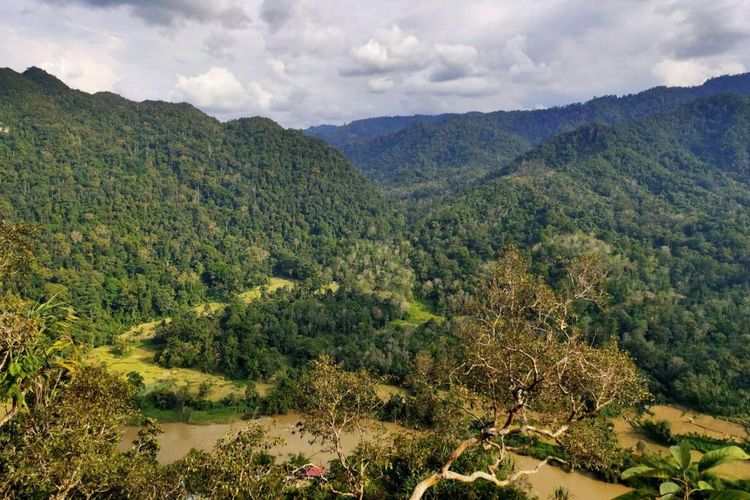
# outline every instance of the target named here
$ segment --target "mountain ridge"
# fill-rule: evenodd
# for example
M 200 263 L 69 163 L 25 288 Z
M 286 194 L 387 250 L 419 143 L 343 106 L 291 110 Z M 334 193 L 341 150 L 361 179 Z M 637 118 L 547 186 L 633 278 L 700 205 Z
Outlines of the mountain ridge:
M 321 141 L 261 117 L 244 118 L 223 123 L 188 104 L 159 101 L 133 102 L 110 93 L 90 94 L 69 88 L 43 70 L 31 69 L 22 74 L 7 70 L 0 71 L 0 122 L 7 133 L 0 134 L 0 218 L 31 223 L 40 226 L 39 272 L 36 280 L 37 296 L 59 295 L 87 317 L 116 331 L 120 325 L 169 313 L 176 308 L 257 285 L 274 273 L 318 280 L 342 279 L 347 267 L 335 258 L 362 240 L 372 245 L 387 241 L 401 224 L 382 196 L 341 153 Z
M 432 123 L 418 116 L 410 122 L 409 117 L 396 117 L 405 125 L 384 134 L 358 135 L 356 140 L 346 141 L 349 129 L 360 126 L 359 121 L 334 129 L 328 128 L 323 135 L 315 128 L 306 129 L 306 133 L 319 136 L 340 149 L 373 181 L 402 198 L 422 199 L 442 195 L 455 190 L 511 162 L 514 158 L 554 135 L 591 122 L 616 124 L 634 120 L 656 113 L 670 111 L 706 95 L 727 92 L 750 96 L 750 73 L 714 77 L 696 87 L 657 87 L 637 93 L 620 96 L 602 96 L 583 102 L 539 110 L 479 112 L 433 116 Z

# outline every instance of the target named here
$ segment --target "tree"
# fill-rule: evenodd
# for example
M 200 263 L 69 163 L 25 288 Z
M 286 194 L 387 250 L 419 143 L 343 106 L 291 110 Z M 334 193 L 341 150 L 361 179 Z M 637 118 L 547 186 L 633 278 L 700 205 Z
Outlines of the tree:
M 4 285 L 25 272 L 33 261 L 32 238 L 37 231 L 30 226 L 23 224 L 12 224 L 4 220 L 0 219 L 0 290 L 2 290 Z
M 74 496 L 88 497 L 98 493 L 120 490 L 123 486 L 119 472 L 123 465 L 123 455 L 116 449 L 121 436 L 120 426 L 125 424 L 132 415 L 131 408 L 132 387 L 123 379 L 108 372 L 103 367 L 83 366 L 48 400 L 32 406 L 29 411 L 18 416 L 11 421 L 4 435 L 0 462 L 6 467 L 0 467 L 0 496 L 11 495 L 21 497 L 44 497 L 63 498 Z
M 284 469 L 274 464 L 273 457 L 268 454 L 269 449 L 280 441 L 266 439 L 265 429 L 259 425 L 250 424 L 231 437 L 225 438 L 218 442 L 212 453 L 193 449 L 177 466 L 178 473 L 184 480 L 185 493 L 207 498 L 224 499 L 239 498 L 260 499 L 281 497 L 284 487 Z
M 340 468 L 342 482 L 349 490 L 345 492 L 337 491 L 332 484 L 331 489 L 338 494 L 362 499 L 367 486 L 371 479 L 368 475 L 368 469 L 384 459 L 384 448 L 377 440 L 367 438 L 376 429 L 372 422 L 383 402 L 377 396 L 375 379 L 362 369 L 356 372 L 346 372 L 328 356 L 322 356 L 311 363 L 309 370 L 302 376 L 299 386 L 299 402 L 304 415 L 299 425 L 300 430 L 311 435 L 322 442 L 324 450 L 335 453 L 338 459 L 336 466 Z M 357 448 L 348 458 L 343 447 L 343 438 L 346 433 L 358 433 L 359 442 Z
M 512 435 L 523 435 L 550 440 L 570 452 L 573 467 L 586 456 L 607 460 L 606 431 L 594 418 L 605 408 L 615 409 L 637 403 L 647 396 L 645 386 L 631 358 L 612 342 L 598 349 L 587 343 L 576 326 L 576 306 L 582 301 L 602 302 L 603 275 L 594 259 L 584 259 L 570 266 L 568 286 L 560 293 L 527 271 L 527 264 L 515 248 L 510 248 L 494 266 L 467 308 L 468 314 L 459 329 L 461 351 L 447 381 L 463 395 L 466 409 L 479 431 L 461 440 L 443 463 L 441 468 L 418 483 L 410 496 L 414 500 L 421 498 L 428 489 L 443 481 L 473 482 L 481 479 L 502 487 L 537 471 L 556 457 L 548 456 L 535 469 L 518 471 L 501 480 L 497 473 L 507 458 L 509 450 L 505 440 Z M 456 472 L 451 468 L 466 451 L 479 448 L 492 453 L 494 459 L 486 469 L 465 473 Z
M 676 500 L 680 498 L 687 500 L 694 497 L 697 492 L 714 493 L 711 497 L 729 500 L 749 500 L 750 496 L 747 492 L 732 490 L 727 490 L 716 492 L 714 486 L 708 481 L 711 470 L 722 464 L 740 460 L 750 460 L 750 455 L 737 446 L 730 446 L 707 452 L 697 461 L 693 460 L 690 447 L 686 441 L 680 444 L 670 447 L 671 457 L 663 457 L 659 455 L 645 455 L 642 459 L 642 464 L 630 468 L 624 471 L 621 476 L 623 480 L 639 478 L 651 478 L 663 480 L 660 484 L 658 492 L 647 488 L 642 488 L 630 493 L 617 497 L 621 500 L 652 498 L 658 498 L 662 500 Z
M 0 220 L 0 405 L 7 405 L 0 421 L 1 428 L 22 410 L 28 409 L 29 405 L 47 402 L 64 377 L 74 370 L 78 361 L 78 347 L 71 338 L 71 330 L 76 318 L 71 309 L 53 297 L 43 303 L 35 305 L 3 289 L 10 280 L 22 278 L 33 260 L 31 236 L 35 233 L 30 227 L 22 224 L 13 225 Z

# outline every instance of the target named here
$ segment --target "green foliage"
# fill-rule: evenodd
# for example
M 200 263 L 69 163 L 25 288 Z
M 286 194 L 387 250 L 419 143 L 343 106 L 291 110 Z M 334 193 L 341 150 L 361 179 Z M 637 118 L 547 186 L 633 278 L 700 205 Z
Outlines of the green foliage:
M 664 457 L 657 455 L 648 455 L 641 457 L 641 464 L 624 471 L 621 476 L 624 481 L 639 478 L 659 480 L 658 491 L 644 487 L 635 492 L 618 497 L 624 500 L 630 498 L 657 498 L 668 500 L 694 498 L 704 492 L 714 492 L 717 488 L 712 482 L 713 476 L 710 475 L 710 470 L 722 464 L 740 460 L 750 460 L 750 456 L 737 446 L 730 446 L 705 453 L 698 461 L 694 461 L 691 456 L 691 449 L 688 443 L 683 442 L 679 445 L 670 447 L 671 457 Z M 740 491 L 722 491 L 711 497 L 728 498 L 743 498 L 748 493 Z
M 631 422 L 632 426 L 647 437 L 658 443 L 667 446 L 676 445 L 677 441 L 672 433 L 671 424 L 666 420 L 660 420 L 656 421 L 639 419 Z
M 377 373 L 390 375 L 399 380 L 406 376 L 415 353 L 424 349 L 426 343 L 446 333 L 446 329 L 435 325 L 414 329 L 391 326 L 391 322 L 403 316 L 402 301 L 395 296 L 366 292 L 357 287 L 351 288 L 344 284 L 334 292 L 300 287 L 279 290 L 247 304 L 236 302 L 228 306 L 215 317 L 197 314 L 190 311 L 175 316 L 172 321 L 158 326 L 156 339 L 157 361 L 164 367 L 190 367 L 209 372 L 219 372 L 238 379 L 267 379 L 273 377 L 284 365 L 301 366 L 322 354 L 332 355 L 349 369 L 366 368 Z
M 178 308 L 215 296 L 224 296 L 264 282 L 275 270 L 304 280 L 340 263 L 335 258 L 360 239 L 388 241 L 399 224 L 377 191 L 367 183 L 343 156 L 320 141 L 261 118 L 237 120 L 223 124 L 188 105 L 148 101 L 137 104 L 106 92 L 91 95 L 66 88 L 60 81 L 36 68 L 20 74 L 4 68 L 0 73 L 0 121 L 11 130 L 0 135 L 0 218 L 34 224 L 40 228 L 33 296 L 57 292 L 83 316 L 105 334 L 126 324 L 167 315 Z
M 750 292 L 750 255 L 747 244 L 750 231 L 750 174 L 746 165 L 746 141 L 750 134 L 750 99 L 726 95 L 697 100 L 675 111 L 617 127 L 590 125 L 552 138 L 466 192 L 427 213 L 413 225 L 414 265 L 421 294 L 435 301 L 442 309 L 453 310 L 473 289 L 484 262 L 497 257 L 509 243 L 518 244 L 533 260 L 534 266 L 556 288 L 565 286 L 561 268 L 578 255 L 596 252 L 610 270 L 608 293 L 613 307 L 603 310 L 584 308 L 580 311 L 589 337 L 596 343 L 616 337 L 650 376 L 652 390 L 713 414 L 740 414 L 750 410 L 750 385 L 743 373 L 750 371 L 750 349 L 746 328 L 750 313 L 746 298 Z
M 700 97 L 728 92 L 750 95 L 750 79 L 747 74 L 711 79 L 701 86 L 690 88 L 655 88 L 637 94 L 620 97 L 610 96 L 599 97 L 585 103 L 532 111 L 506 111 L 428 116 L 382 117 L 356 121 L 340 127 L 324 126 L 308 128 L 305 133 L 320 138 L 341 149 L 369 178 L 400 197 L 409 198 L 411 203 L 438 198 L 446 193 L 468 186 L 475 180 L 509 163 L 519 155 L 555 135 L 591 123 L 619 124 L 674 110 Z

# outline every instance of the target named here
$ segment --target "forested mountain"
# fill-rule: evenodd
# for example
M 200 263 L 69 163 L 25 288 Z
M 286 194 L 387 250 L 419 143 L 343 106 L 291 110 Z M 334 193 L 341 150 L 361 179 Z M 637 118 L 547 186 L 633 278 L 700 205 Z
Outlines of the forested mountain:
M 299 278 L 317 276 L 335 260 L 338 271 L 343 272 L 337 257 L 359 240 L 382 241 L 399 225 L 374 187 L 338 152 L 321 141 L 281 127 L 266 118 L 234 120 L 224 124 L 188 105 L 159 102 L 132 102 L 111 93 L 88 94 L 71 89 L 42 70 L 32 68 L 21 74 L 8 69 L 0 70 L 0 219 L 33 223 L 40 227 L 39 271 L 36 279 L 37 295 L 48 296 L 57 293 L 75 306 L 80 315 L 101 324 L 165 315 L 176 306 L 258 284 L 273 272 Z
M 532 111 L 504 111 L 433 116 L 431 121 L 422 116 L 373 119 L 356 122 L 340 127 L 321 126 L 308 129 L 305 133 L 319 137 L 340 148 L 369 178 L 393 191 L 398 196 L 419 199 L 441 194 L 457 186 L 461 187 L 489 172 L 507 164 L 520 154 L 554 135 L 588 123 L 621 124 L 653 114 L 674 110 L 700 97 L 721 93 L 750 94 L 750 74 L 714 78 L 697 87 L 676 88 L 658 87 L 636 94 L 621 97 L 611 96 L 599 97 L 585 103 Z M 363 125 L 383 123 L 381 127 Z
M 336 147 L 342 147 L 355 142 L 369 140 L 382 136 L 395 133 L 417 123 L 440 123 L 455 115 L 449 114 L 441 115 L 422 115 L 378 117 L 355 120 L 343 126 L 325 125 L 313 126 L 305 130 L 306 134 L 322 139 Z
M 434 184 L 454 158 L 461 158 L 458 174 L 465 188 L 444 200 L 433 199 L 408 227 L 382 197 L 340 153 L 323 142 L 258 117 L 221 123 L 188 105 L 159 102 L 134 103 L 110 93 L 88 94 L 73 90 L 34 67 L 23 74 L 0 70 L 0 220 L 31 222 L 39 228 L 38 266 L 26 295 L 47 298 L 57 294 L 93 323 L 100 340 L 136 320 L 162 317 L 211 296 L 229 296 L 276 274 L 309 281 L 308 291 L 330 281 L 369 282 L 371 291 L 410 295 L 412 286 L 450 317 L 473 288 L 485 263 L 497 258 L 512 242 L 533 258 L 534 270 L 555 286 L 562 286 L 560 269 L 574 256 L 596 252 L 610 269 L 611 308 L 580 311 L 586 331 L 599 342 L 613 336 L 621 340 L 652 379 L 652 388 L 695 406 L 721 413 L 747 411 L 750 398 L 748 325 L 750 309 L 750 98 L 731 94 L 709 95 L 716 91 L 746 92 L 750 75 L 718 78 L 692 89 L 655 89 L 634 96 L 601 98 L 588 103 L 542 111 L 377 119 L 360 123 L 346 134 L 373 138 L 354 144 L 383 147 L 376 156 L 404 173 L 387 180 L 409 192 L 421 175 Z M 404 313 L 358 298 L 345 307 L 375 316 L 377 326 Z M 328 326 L 310 337 L 306 359 L 314 352 L 335 352 L 340 343 Z M 363 332 L 361 346 L 383 343 L 390 329 L 372 335 Z M 408 352 L 394 342 L 369 350 L 373 353 Z M 277 333 L 269 330 L 275 348 L 289 356 L 296 338 L 281 349 Z M 393 137 L 409 138 L 411 146 L 401 149 L 388 144 Z M 366 359 L 359 352 L 347 351 L 346 360 Z M 413 169 L 413 159 L 421 159 L 431 168 Z M 431 139 L 423 149 L 416 146 L 425 134 Z M 213 343 L 227 334 L 218 327 Z M 310 317 L 328 316 L 315 309 Z
M 750 403 L 750 337 L 747 329 L 750 315 L 750 97 L 722 95 L 699 99 L 678 110 L 618 126 L 590 124 L 552 138 L 423 217 L 414 227 L 415 269 L 424 294 L 450 307 L 451 301 L 471 289 L 471 281 L 485 261 L 496 258 L 509 243 L 517 244 L 532 254 L 538 270 L 554 281 L 561 261 L 576 254 L 598 253 L 610 269 L 611 310 L 590 315 L 591 334 L 600 342 L 609 337 L 618 337 L 652 378 L 656 389 L 682 401 L 717 412 L 748 411 Z

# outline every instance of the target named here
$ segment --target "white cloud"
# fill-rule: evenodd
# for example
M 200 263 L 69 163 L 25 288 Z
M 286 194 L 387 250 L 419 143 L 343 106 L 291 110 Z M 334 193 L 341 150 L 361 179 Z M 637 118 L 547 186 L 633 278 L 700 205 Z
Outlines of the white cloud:
M 73 59 L 66 56 L 62 56 L 50 61 L 45 61 L 40 64 L 40 67 L 49 73 L 55 75 L 72 87 L 91 93 L 99 91 L 113 91 L 119 78 L 114 68 L 106 64 L 103 64 L 89 57 L 77 58 Z
M 750 69 L 750 0 L 617 0 L 594 2 L 590 0 L 539 0 L 533 3 L 510 0 L 388 0 L 383 2 L 348 0 L 345 8 L 332 9 L 326 0 L 6 0 L 0 3 L 0 65 L 22 70 L 31 65 L 44 66 L 69 84 L 88 90 L 113 90 L 133 99 L 186 99 L 223 119 L 262 113 L 287 126 L 301 127 L 330 120 L 340 122 L 368 116 L 524 108 L 555 105 L 589 99 L 595 95 L 631 93 L 659 84 L 695 84 L 713 75 Z M 207 68 L 223 68 L 227 73 L 206 76 Z M 183 75 L 178 89 L 175 75 Z
M 376 93 L 384 93 L 394 87 L 394 81 L 388 77 L 384 76 L 370 79 L 367 84 L 371 92 Z
M 741 73 L 746 71 L 745 65 L 741 62 L 733 58 L 716 60 L 687 59 L 682 60 L 667 58 L 660 61 L 653 66 L 652 71 L 660 80 L 664 84 L 668 86 L 690 86 L 699 85 L 709 78 L 717 75 Z
M 118 62 L 117 53 L 124 48 L 124 43 L 119 37 L 89 31 L 76 33 L 76 36 L 67 35 L 63 38 L 30 38 L 24 33 L 14 28 L 0 26 L 0 39 L 4 41 L 0 46 L 0 59 L 8 65 L 23 69 L 32 65 L 37 66 L 54 75 L 71 87 L 88 92 L 114 91 L 120 78 L 121 66 Z
M 548 81 L 554 77 L 553 67 L 558 65 L 556 62 L 551 65 L 544 62 L 536 63 L 527 53 L 527 34 L 520 34 L 507 41 L 504 47 L 503 54 L 509 64 L 508 72 L 512 79 L 519 80 L 532 81 L 536 83 Z
M 382 33 L 379 39 L 371 38 L 367 43 L 353 48 L 351 54 L 354 65 L 343 72 L 349 75 L 367 75 L 391 72 L 401 70 L 413 70 L 422 67 L 428 63 L 431 56 L 429 47 L 415 36 L 404 32 L 399 26 L 393 25 L 389 31 Z
M 254 105 L 263 110 L 270 110 L 274 96 L 274 95 L 265 89 L 263 87 L 260 83 L 253 81 L 248 86 L 249 95 Z
M 248 99 L 248 93 L 231 71 L 223 67 L 211 67 L 207 72 L 193 77 L 178 75 L 174 89 L 176 97 L 181 96 L 203 109 L 225 111 L 246 106 Z M 257 93 L 252 96 L 256 98 L 262 97 Z

